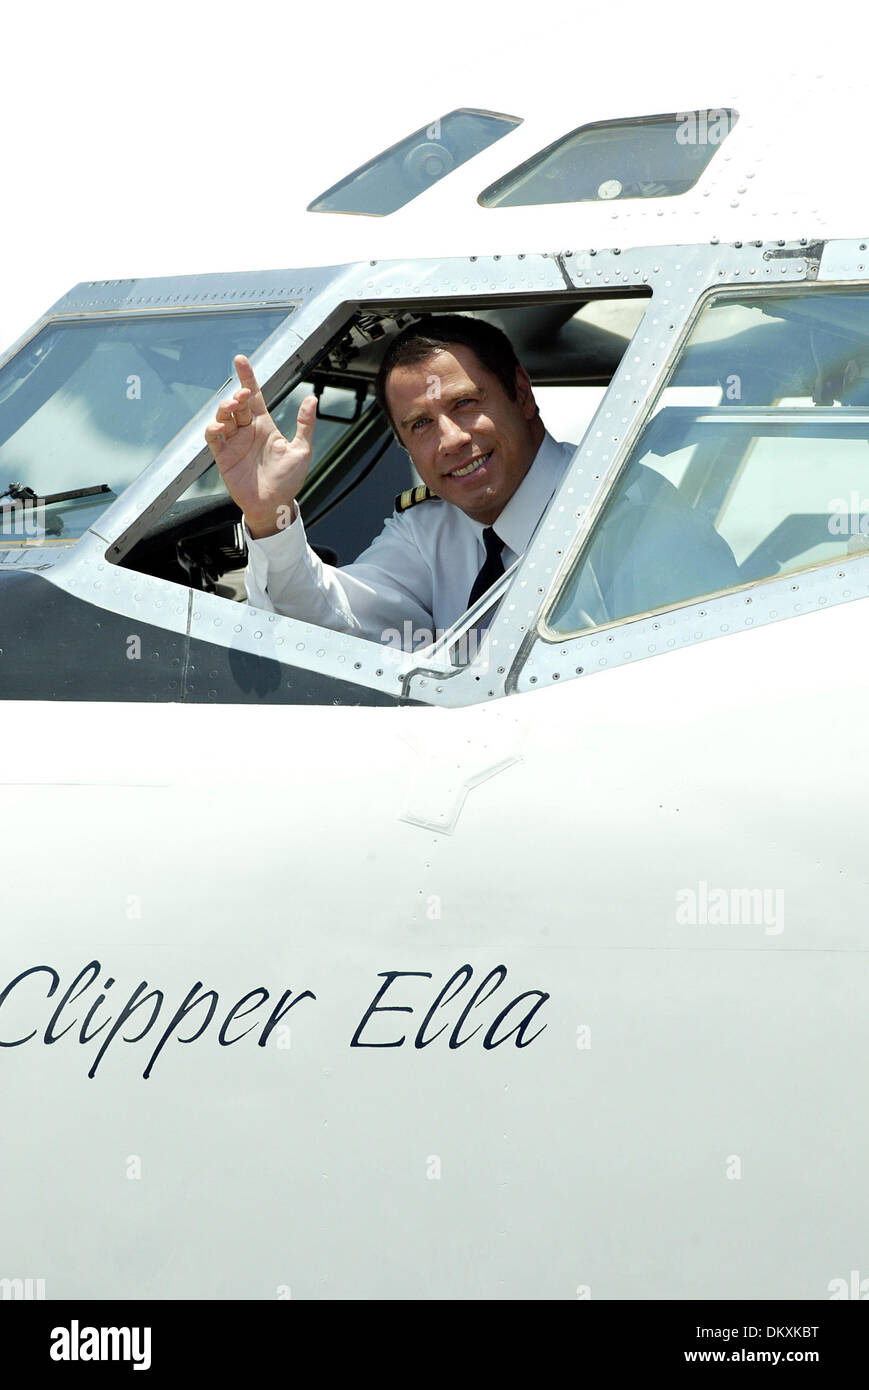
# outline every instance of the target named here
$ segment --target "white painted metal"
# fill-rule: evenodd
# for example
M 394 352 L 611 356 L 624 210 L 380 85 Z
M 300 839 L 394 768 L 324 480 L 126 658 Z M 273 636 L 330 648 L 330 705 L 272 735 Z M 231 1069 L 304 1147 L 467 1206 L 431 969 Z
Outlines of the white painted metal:
M 164 506 L 202 466 L 197 420 L 70 553 L 33 552 L 52 581 L 111 610 L 251 651 L 348 676 L 366 687 L 404 678 L 411 697 L 454 707 L 388 709 L 9 704 L 3 765 L 0 819 L 9 861 L 1 988 L 27 968 L 49 965 L 60 977 L 31 976 L 0 1003 L 0 1042 L 36 1036 L 0 1053 L 5 1152 L 2 1277 L 45 1278 L 49 1297 L 359 1297 L 828 1298 L 832 1281 L 865 1266 L 869 1229 L 866 1183 L 867 942 L 862 808 L 867 765 L 866 560 L 758 587 L 751 621 L 740 593 L 560 644 L 538 640 L 515 660 L 550 588 L 601 500 L 703 293 L 716 284 L 864 280 L 860 179 L 841 179 L 826 142 L 823 90 L 745 92 L 686 79 L 662 97 L 640 83 L 628 113 L 734 104 L 741 122 L 692 194 L 635 209 L 481 210 L 473 200 L 488 182 L 560 132 L 603 114 L 587 83 L 388 221 L 317 218 L 318 253 L 330 271 L 289 274 L 278 292 L 300 307 L 257 359 L 267 377 L 281 371 L 344 302 L 651 285 L 650 307 L 537 539 L 517 572 L 483 662 L 438 684 L 390 650 L 310 630 L 116 568 L 105 550 Z M 88 1080 L 106 1032 L 80 1044 L 81 1023 L 108 978 L 95 1028 L 144 982 L 165 995 L 159 1018 L 141 1041 L 115 1039 Z M 185 1045 L 172 1036 L 142 1078 L 162 1030 L 196 981 L 221 1000 L 203 1036 Z M 534 989 L 548 995 L 523 1036 L 487 1050 L 482 1042 L 501 1007 Z M 397 981 L 382 1002 L 414 1008 L 370 1019 L 364 1040 L 407 1039 L 394 1049 L 349 1045 L 385 971 L 429 972 Z M 223 1048 L 216 1038 L 225 1011 L 257 986 L 270 991 L 249 1035 Z M 57 1022 L 58 1042 L 42 1041 L 55 1003 L 90 960 L 101 970 Z M 471 1012 L 451 1049 L 449 1037 L 472 990 L 499 964 L 508 972 L 497 993 Z M 430 1020 L 421 1049 L 413 1039 L 442 986 L 466 963 L 474 979 Z M 834 238 L 820 261 L 764 258 L 772 243 Z M 260 1049 L 262 1022 L 285 989 L 316 993 L 298 1004 Z M 125 306 L 133 287 L 93 287 L 101 306 L 68 301 L 64 313 Z M 708 899 L 724 890 L 730 920 L 710 921 Z M 401 125 L 422 124 L 409 92 Z M 347 170 L 323 161 L 321 188 Z M 238 632 L 217 632 L 226 611 L 237 613 Z M 200 1006 L 181 1029 L 192 1034 L 207 1012 Z
M 52 762 L 21 743 L 4 756 L 6 843 L 39 847 L 38 871 L 9 877 L 3 982 L 37 963 L 57 969 L 63 990 L 91 959 L 101 963 L 98 981 L 57 1023 L 77 1025 L 49 1049 L 38 1036 L 2 1056 L 7 1159 L 18 1179 L 3 1188 L 4 1269 L 47 1278 L 48 1296 L 199 1297 L 415 1297 L 591 1297 L 827 1298 L 830 1281 L 859 1266 L 869 1230 L 863 1177 L 869 1156 L 860 1063 L 867 1044 L 865 891 L 860 806 L 866 757 L 864 602 L 510 699 L 494 753 L 515 761 L 479 781 L 494 705 L 466 711 L 32 706 L 25 710 Z M 165 993 L 163 1024 L 197 981 L 221 996 L 215 1019 L 197 1042 L 168 1041 L 144 1081 L 158 1027 L 139 1042 L 114 1041 L 88 1081 L 101 1039 L 76 1041 L 85 1012 L 108 976 L 115 980 L 95 1027 L 143 982 Z M 252 989 L 314 991 L 262 1049 L 256 1031 L 227 1048 L 216 1042 L 223 1011 Z M 769 917 L 720 924 L 678 922 L 678 895 L 702 886 L 782 893 Z M 480 1045 L 500 1003 L 533 988 L 551 994 L 536 1019 L 547 1028 L 524 1049 Z M 45 1027 L 53 1007 L 42 975 L 0 1007 L 4 1042 Z M 408 1040 L 390 1050 L 349 1047 L 384 970 L 431 972 L 398 982 L 382 1002 L 415 1009 L 372 1019 L 365 1040 Z M 453 1051 L 448 1037 L 473 986 L 501 963 L 509 972 L 498 994 L 466 1023 L 484 1030 Z M 420 1050 L 412 1040 L 438 990 L 466 963 L 474 980 L 428 1027 L 448 1031 Z M 439 751 L 441 780 L 430 778 L 429 754 Z M 196 1032 L 205 1005 L 178 1032 Z

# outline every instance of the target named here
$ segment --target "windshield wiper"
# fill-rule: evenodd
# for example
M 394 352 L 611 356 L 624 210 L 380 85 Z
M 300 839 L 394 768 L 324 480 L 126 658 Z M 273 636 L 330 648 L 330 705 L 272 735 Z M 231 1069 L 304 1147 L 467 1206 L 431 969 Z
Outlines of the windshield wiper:
M 10 483 L 6 491 L 0 494 L 0 498 L 11 498 L 9 502 L 0 502 L 0 509 L 15 508 L 18 503 L 28 501 L 48 505 L 111 492 L 111 488 L 106 484 L 76 489 L 72 489 L 53 494 L 38 494 L 28 486 L 18 483 Z
M 0 500 L 0 514 L 3 518 L 4 528 L 8 525 L 7 517 L 10 512 L 14 514 L 23 509 L 27 513 L 36 508 L 41 512 L 44 507 L 51 504 L 67 502 L 105 494 L 115 495 L 107 484 L 67 490 L 53 494 L 41 495 L 28 486 L 20 483 L 11 483 L 0 497 L 10 499 L 5 501 Z M 42 532 L 45 536 L 60 537 L 64 530 L 64 523 L 60 514 L 53 514 L 49 517 L 45 517 Z M 40 532 L 38 528 L 29 534 L 36 536 Z

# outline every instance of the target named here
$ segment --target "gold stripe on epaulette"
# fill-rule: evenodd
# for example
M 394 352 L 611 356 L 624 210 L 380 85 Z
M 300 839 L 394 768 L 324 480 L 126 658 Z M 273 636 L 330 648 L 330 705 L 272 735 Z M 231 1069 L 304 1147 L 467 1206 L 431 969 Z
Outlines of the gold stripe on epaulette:
M 419 503 L 431 499 L 435 496 L 426 485 L 419 485 L 414 488 L 405 490 L 395 498 L 395 508 L 399 513 Z

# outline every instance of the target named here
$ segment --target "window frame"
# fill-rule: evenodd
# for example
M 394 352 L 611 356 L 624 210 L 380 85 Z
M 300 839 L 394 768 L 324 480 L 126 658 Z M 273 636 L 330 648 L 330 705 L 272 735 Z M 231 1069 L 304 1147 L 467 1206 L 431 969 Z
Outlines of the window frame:
M 280 303 L 261 303 L 255 300 L 233 303 L 198 303 L 182 306 L 163 303 L 157 308 L 120 308 L 115 305 L 104 308 L 95 308 L 91 313 L 57 312 L 58 306 L 43 317 L 0 358 L 0 370 L 46 331 L 66 325 L 108 322 L 134 323 L 137 318 L 150 322 L 161 319 L 178 321 L 182 314 L 190 318 L 257 311 L 281 312 L 285 316 L 263 339 L 258 352 L 276 338 L 282 339 L 298 307 L 298 300 L 289 299 Z M 201 408 L 166 443 L 117 495 L 114 502 L 103 509 L 92 527 L 86 529 L 81 536 L 69 538 L 63 548 L 74 545 L 98 525 L 100 534 L 107 533 L 113 528 L 119 504 L 137 491 L 137 487 L 166 456 L 174 456 L 177 442 L 188 435 L 194 422 L 205 416 L 210 417 L 214 402 L 220 398 L 231 378 L 227 378 L 212 394 Z M 195 476 L 202 476 L 203 468 Z
M 41 550 L 15 561 L 43 571 L 47 579 L 100 607 L 200 640 L 403 700 L 452 707 L 481 703 L 538 684 L 538 673 L 565 644 L 542 641 L 537 624 L 565 567 L 565 555 L 581 545 L 654 401 L 708 290 L 742 286 L 754 273 L 779 283 L 803 282 L 818 275 L 818 252 L 768 243 L 735 248 L 707 245 L 511 254 L 355 264 L 299 271 L 133 283 L 138 301 L 149 307 L 203 306 L 295 303 L 295 311 L 254 356 L 253 362 L 267 398 L 303 375 L 355 313 L 400 309 L 456 310 L 639 293 L 650 295 L 644 315 L 525 554 L 506 578 L 503 598 L 481 650 L 466 668 L 434 664 L 425 653 L 403 652 L 126 569 L 116 563 L 151 524 L 206 468 L 211 459 L 202 436 L 215 402 L 211 401 L 101 517 L 100 530 L 88 532 L 64 556 Z M 96 289 L 101 309 L 128 312 L 134 291 L 130 282 Z M 94 287 L 82 286 L 53 310 L 93 314 Z M 582 673 L 560 663 L 545 679 Z M 474 622 L 466 616 L 452 630 L 457 637 Z
M 311 213 L 382 218 L 399 213 L 417 198 L 492 147 L 523 123 L 524 117 L 483 108 L 459 107 L 444 113 L 435 120 L 413 131 L 366 160 L 312 199 L 306 210 Z M 400 150 L 414 140 L 421 142 L 427 139 L 433 141 L 440 137 L 428 136 L 433 125 L 439 127 L 451 117 L 460 115 L 479 116 L 503 122 L 505 128 L 458 163 L 430 180 L 426 186 L 408 194 L 396 206 L 383 209 L 366 211 L 356 207 L 342 206 L 325 206 L 328 200 L 351 191 L 356 180 L 373 170 L 379 169 L 398 154 Z
M 801 569 L 743 584 L 568 635 L 549 628 L 546 621 L 573 570 L 592 539 L 613 487 L 629 465 L 638 439 L 652 417 L 702 313 L 712 300 L 727 294 L 740 298 L 794 296 L 794 280 L 789 276 L 774 283 L 729 279 L 719 271 L 713 283 L 707 284 L 684 319 L 644 408 L 612 463 L 605 485 L 593 501 L 545 597 L 533 637 L 528 640 L 510 675 L 509 693 L 534 689 L 551 681 L 584 675 L 758 625 L 782 620 L 831 605 L 869 596 L 869 552 L 816 562 Z M 820 276 L 817 261 L 799 284 L 800 293 L 868 292 L 869 268 L 859 277 Z M 839 243 L 828 243 L 839 260 Z M 786 253 L 774 244 L 784 266 Z
M 645 202 L 646 198 L 638 195 L 610 200 L 599 197 L 572 197 L 546 200 L 534 199 L 526 202 L 491 201 L 512 184 L 516 185 L 523 175 L 540 172 L 552 157 L 574 140 L 600 131 L 623 130 L 663 123 L 667 121 L 682 122 L 715 112 L 728 118 L 728 129 L 720 140 L 708 143 L 713 146 L 712 152 L 689 185 L 675 192 L 656 193 L 653 197 L 682 197 L 691 192 L 706 174 L 721 147 L 727 139 L 740 119 L 740 113 L 733 107 L 699 109 L 688 112 L 675 112 L 593 121 L 572 129 L 532 154 L 488 185 L 478 194 L 477 201 L 480 207 L 492 211 L 507 209 L 562 206 L 571 204 L 596 205 L 602 203 Z
M 607 631 L 624 623 L 657 616 L 688 605 L 735 593 L 824 567 L 849 561 L 859 555 L 816 561 L 781 574 L 744 581 L 727 589 L 713 590 L 686 600 L 640 611 L 590 628 L 568 631 L 552 628 L 548 621 L 575 566 L 581 564 L 595 538 L 611 493 L 635 460 L 634 450 L 646 427 L 650 423 L 675 372 L 683 360 L 685 351 L 696 327 L 706 310 L 715 303 L 730 299 L 743 301 L 794 297 L 792 286 L 756 286 L 735 291 L 731 288 L 709 290 L 701 297 L 678 352 L 671 360 L 667 374 L 650 401 L 647 412 L 630 448 L 623 456 L 621 466 L 613 477 L 605 497 L 599 498 L 581 547 L 576 550 L 574 561 L 565 570 L 562 585 L 551 590 L 540 616 L 538 631 L 543 640 L 563 643 L 577 637 Z M 769 411 L 785 416 L 791 407 L 733 407 L 733 413 Z M 809 293 L 830 293 L 831 286 L 825 285 L 811 289 Z M 701 408 L 709 412 L 728 411 L 728 407 L 713 406 Z M 770 414 L 769 423 L 787 424 L 784 418 L 777 420 Z M 835 293 L 845 293 L 844 289 L 833 288 Z M 869 406 L 862 413 L 869 415 Z

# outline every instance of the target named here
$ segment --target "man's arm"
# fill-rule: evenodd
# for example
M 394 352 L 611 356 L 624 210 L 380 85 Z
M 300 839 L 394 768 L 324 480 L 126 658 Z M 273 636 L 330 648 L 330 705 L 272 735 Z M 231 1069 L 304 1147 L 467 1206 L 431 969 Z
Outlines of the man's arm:
M 245 577 L 249 602 L 254 606 L 396 646 L 405 645 L 406 623 L 411 629 L 431 629 L 432 575 L 402 518 L 392 517 L 374 542 L 355 564 L 340 570 L 322 563 L 307 543 L 296 500 L 310 468 L 317 398 L 308 395 L 299 406 L 295 439 L 288 442 L 271 419 L 248 358 L 239 354 L 234 360 L 241 384 L 232 397 L 223 401 L 204 435 L 229 493 L 243 512 L 250 559 Z
M 307 542 L 300 513 L 290 526 L 264 539 L 249 538 L 245 584 L 251 605 L 393 646 L 412 647 L 412 632 L 432 630 L 433 584 L 431 570 L 414 539 L 407 517 L 395 515 L 387 520 L 380 534 L 354 563 L 339 569 L 323 563 Z
M 312 458 L 312 443 L 316 412 L 316 398 L 308 395 L 301 403 L 297 417 L 297 432 L 292 442 L 282 435 L 269 414 L 249 360 L 238 354 L 234 361 L 241 385 L 234 395 L 220 404 L 214 421 L 206 428 L 205 437 L 229 493 L 242 511 L 250 537 L 257 538 L 273 535 L 296 514 L 295 500 L 305 480 Z

